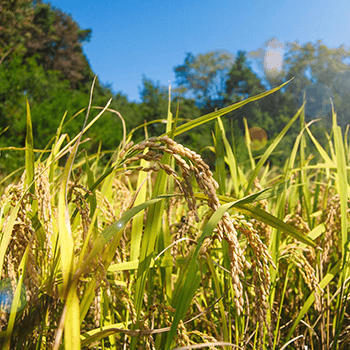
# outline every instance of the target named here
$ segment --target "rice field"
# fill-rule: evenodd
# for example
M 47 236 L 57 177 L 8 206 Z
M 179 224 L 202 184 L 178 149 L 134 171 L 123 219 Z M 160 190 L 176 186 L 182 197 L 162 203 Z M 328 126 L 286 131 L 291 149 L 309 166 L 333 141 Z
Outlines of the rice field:
M 235 152 L 227 138 L 222 118 L 228 113 L 278 90 L 284 85 L 180 125 L 169 107 L 164 134 L 133 144 L 133 132 L 126 134 L 106 164 L 103 151 L 90 155 L 83 151 L 86 132 L 109 108 L 109 103 L 90 121 L 91 97 L 81 133 L 70 139 L 63 131 L 64 119 L 46 150 L 36 150 L 29 105 L 27 105 L 27 131 L 23 175 L 11 174 L 1 180 L 0 232 L 0 344 L 3 349 L 179 349 L 350 349 L 349 284 L 349 161 L 348 128 L 344 133 L 337 124 L 336 113 L 332 113 L 333 126 L 326 147 L 320 144 L 305 121 L 303 105 L 275 139 L 266 146 L 261 156 L 255 159 L 247 120 L 245 144 L 249 157 L 248 167 L 238 163 Z M 217 158 L 212 170 L 198 153 L 177 142 L 177 136 L 215 119 L 212 150 Z M 269 159 L 293 123 L 300 123 L 300 129 L 292 149 L 284 151 L 286 161 L 283 169 L 270 168 Z

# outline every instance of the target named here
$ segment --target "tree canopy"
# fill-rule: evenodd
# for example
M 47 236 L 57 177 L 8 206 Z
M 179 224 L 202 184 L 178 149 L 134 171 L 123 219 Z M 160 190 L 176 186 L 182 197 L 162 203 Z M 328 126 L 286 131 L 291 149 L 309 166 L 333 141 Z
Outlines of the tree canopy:
M 26 44 L 26 51 L 24 58 L 36 56 L 36 60 L 46 71 L 60 71 L 63 80 L 65 79 L 69 81 L 73 89 L 91 83 L 93 76 L 92 72 L 82 49 L 83 43 L 89 41 L 91 36 L 91 29 L 86 29 L 82 30 L 77 23 L 73 20 L 71 16 L 56 8 L 52 8 L 49 4 L 39 2 L 35 7 L 32 30 L 30 30 L 31 38 Z
M 198 106 L 206 109 L 223 107 L 225 92 L 225 86 L 227 78 L 227 75 L 233 63 L 233 55 L 225 51 L 212 51 L 205 54 L 200 54 L 195 56 L 191 53 L 187 53 L 184 63 L 174 68 L 177 82 L 180 88 L 179 91 L 183 93 L 187 93 L 197 101 Z
M 34 8 L 31 0 L 2 0 L 0 3 L 0 65 L 8 57 L 22 50 L 25 43 L 31 39 L 31 31 L 34 26 L 33 22 L 34 14 Z
M 243 117 L 247 119 L 249 127 L 262 127 L 270 140 L 279 132 L 295 113 L 305 98 L 307 120 L 321 118 L 325 123 L 316 123 L 327 129 L 327 116 L 332 102 L 343 127 L 347 124 L 350 105 L 350 49 L 344 46 L 337 48 L 329 48 L 320 41 L 301 45 L 297 42 L 281 44 L 276 38 L 270 38 L 264 45 L 253 52 L 238 51 L 235 55 L 225 51 L 216 50 L 200 54 L 186 53 L 183 63 L 174 68 L 176 83 L 172 90 L 171 110 L 178 115 L 178 124 L 260 93 L 285 81 L 294 78 L 284 89 L 246 106 L 227 115 L 223 120 L 230 140 L 234 143 L 242 142 L 244 131 Z M 90 86 L 94 75 L 82 46 L 91 39 L 91 29 L 82 29 L 71 16 L 41 0 L 2 0 L 0 6 L 0 147 L 23 146 L 25 138 L 25 99 L 31 104 L 34 132 L 41 137 L 36 137 L 36 147 L 45 147 L 50 138 L 54 135 L 63 115 L 67 110 L 67 124 L 64 131 L 73 137 L 80 129 L 83 116 L 72 118 L 76 112 L 87 106 Z M 113 92 L 110 87 L 98 82 L 95 87 L 93 105 L 104 105 L 109 98 L 113 97 L 111 108 L 117 110 L 125 117 L 128 130 L 136 129 L 135 138 L 144 137 L 145 128 L 137 128 L 146 122 L 149 137 L 164 132 L 164 123 L 151 121 L 165 119 L 167 114 L 169 88 L 143 76 L 139 102 L 130 102 L 122 92 Z M 121 120 L 109 111 L 102 121 L 96 124 L 89 132 L 92 148 L 97 148 L 101 141 L 103 148 L 114 148 L 122 138 Z M 203 149 L 211 143 L 211 136 L 207 129 L 214 128 L 212 124 L 180 137 L 180 141 L 197 150 Z M 19 158 L 10 152 L 2 152 L 1 170 L 19 165 Z M 298 130 L 298 126 L 293 127 L 284 142 L 290 142 Z M 259 70 L 253 71 L 252 66 L 257 64 Z

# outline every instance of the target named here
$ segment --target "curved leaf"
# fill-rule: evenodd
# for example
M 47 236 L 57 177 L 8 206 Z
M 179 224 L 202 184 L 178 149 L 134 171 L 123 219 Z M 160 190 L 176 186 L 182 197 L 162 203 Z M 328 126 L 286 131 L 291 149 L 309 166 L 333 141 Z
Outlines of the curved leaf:
M 105 244 L 109 242 L 113 238 L 117 235 L 121 235 L 128 221 L 132 219 L 136 214 L 150 206 L 164 199 L 176 196 L 177 195 L 162 195 L 155 198 L 149 200 L 139 205 L 128 210 L 123 214 L 121 218 L 106 228 L 101 234 L 95 241 L 92 249 L 83 262 L 76 273 L 75 279 L 76 278 L 87 269 L 89 265 L 99 252 L 101 252 Z
M 217 118 L 237 109 L 249 103 L 260 99 L 273 93 L 277 91 L 290 82 L 292 79 L 277 87 L 270 90 L 251 97 L 239 102 L 232 105 L 213 112 L 197 118 L 186 123 L 176 128 L 175 133 L 174 131 L 174 136 L 176 136 L 194 128 Z M 165 133 L 170 134 L 171 132 Z

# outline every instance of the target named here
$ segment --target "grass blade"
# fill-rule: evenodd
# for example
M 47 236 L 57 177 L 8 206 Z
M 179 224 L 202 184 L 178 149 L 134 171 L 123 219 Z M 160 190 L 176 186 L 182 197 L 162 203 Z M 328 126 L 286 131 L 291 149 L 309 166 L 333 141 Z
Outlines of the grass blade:
M 96 238 L 94 245 L 90 252 L 86 257 L 81 265 L 78 269 L 76 273 L 75 278 L 79 278 L 81 274 L 89 271 L 89 266 L 93 260 L 109 241 L 117 235 L 121 235 L 122 231 L 124 230 L 127 223 L 137 214 L 141 211 L 147 208 L 156 203 L 168 198 L 175 196 L 176 195 L 162 195 L 155 198 L 149 200 L 139 205 L 128 210 L 123 214 L 121 218 L 105 229 L 104 230 L 99 237 Z
M 141 240 L 143 229 L 143 216 L 141 211 L 140 215 L 134 218 L 132 224 L 132 228 L 130 248 L 130 260 L 135 260 L 139 258 L 140 248 L 141 244 Z M 147 191 L 146 187 L 147 173 L 140 171 L 138 175 L 137 186 L 137 196 L 134 205 L 138 205 L 146 201 L 146 195 Z M 147 167 L 147 162 L 142 159 L 139 166 Z
M 244 182 L 241 178 L 241 174 L 235 157 L 231 146 L 229 142 L 226 137 L 224 126 L 220 117 L 217 120 L 219 128 L 221 129 L 221 133 L 226 152 L 226 161 L 230 169 L 231 181 L 233 184 L 235 195 L 238 197 L 242 195 L 243 197 L 243 192 L 239 189 L 243 188 Z
M 215 164 L 215 178 L 219 185 L 219 187 L 217 190 L 219 194 L 225 195 L 226 191 L 226 178 L 225 159 L 225 155 L 223 141 L 224 135 L 223 137 L 223 132 L 222 128 L 220 128 L 219 124 L 216 120 L 215 127 L 214 143 L 215 149 L 215 157 L 216 155 Z
M 227 197 L 219 196 L 218 197 L 221 203 L 233 203 L 232 207 L 249 216 L 279 230 L 303 243 L 315 248 L 318 247 L 316 243 L 293 227 L 287 224 L 280 219 L 259 208 L 255 207 L 250 203 L 271 197 L 273 194 L 277 194 L 281 189 L 283 184 L 280 185 L 282 186 L 277 189 L 272 188 L 270 189 L 266 189 L 260 192 L 232 202 L 232 198 Z M 206 199 L 206 195 L 195 193 L 196 198 L 202 199 Z
M 257 176 L 261 168 L 264 164 L 268 158 L 280 142 L 293 123 L 294 123 L 299 116 L 302 111 L 304 107 L 304 103 L 297 112 L 273 141 L 264 153 L 257 164 L 248 180 L 248 184 L 245 191 L 246 196 L 249 192 L 254 181 L 254 180 Z
M 81 350 L 80 333 L 80 316 L 79 301 L 77 293 L 77 286 L 74 282 L 70 287 L 66 303 L 67 309 L 65 324 L 65 338 L 64 345 L 66 350 Z
M 11 336 L 14 328 L 16 316 L 20 302 L 20 299 L 24 297 L 23 293 L 23 289 L 24 285 L 23 282 L 26 271 L 27 262 L 28 258 L 29 250 L 29 244 L 26 249 L 23 257 L 21 261 L 20 268 L 21 274 L 17 284 L 12 303 L 11 308 L 10 315 L 7 326 L 5 340 L 2 349 L 6 350 L 10 349 Z
M 254 170 L 255 166 L 256 166 L 255 161 L 252 154 L 251 144 L 251 140 L 247 120 L 246 118 L 243 118 L 245 130 L 245 141 L 248 152 L 249 158 L 251 165 L 251 169 Z
M 290 339 L 299 323 L 308 311 L 314 302 L 315 300 L 315 296 L 312 292 L 304 304 L 293 324 L 292 327 L 287 336 L 287 341 Z M 339 273 L 341 265 L 341 261 L 338 261 L 336 265 L 331 269 L 321 281 L 318 286 L 322 289 L 325 289 L 328 284 L 332 281 L 335 276 Z
M 26 168 L 26 185 L 30 188 L 29 191 L 33 194 L 35 194 L 35 187 L 33 183 L 34 177 L 34 144 L 32 126 L 30 108 L 28 100 L 26 100 L 26 106 L 27 110 L 26 119 L 26 137 L 25 144 L 26 148 L 25 152 Z
M 281 229 L 304 243 L 314 246 L 317 245 L 307 237 L 304 236 L 296 230 L 277 218 L 276 218 L 262 210 L 254 207 L 247 203 L 251 202 L 260 196 L 258 195 L 251 195 L 249 199 L 245 198 L 232 202 L 227 203 L 218 208 L 213 214 L 204 228 L 196 247 L 190 259 L 191 259 L 187 269 L 181 273 L 181 274 L 174 291 L 172 304 L 176 309 L 172 325 L 166 341 L 165 350 L 169 349 L 176 333 L 179 322 L 184 319 L 186 313 L 190 305 L 199 282 L 197 259 L 201 246 L 205 238 L 211 236 L 213 231 L 225 212 L 234 207 L 238 208 L 242 211 L 248 211 L 253 217 L 256 216 L 258 220 L 264 219 L 266 221 L 270 224 L 277 226 Z
M 174 137 L 188 131 L 198 126 L 208 122 L 226 114 L 239 108 L 251 102 L 256 101 L 277 91 L 290 82 L 290 80 L 277 87 L 270 90 L 244 100 L 232 105 L 213 112 L 190 121 L 178 127 L 177 128 L 174 133 Z M 167 134 L 171 134 L 168 131 Z
M 146 222 L 140 251 L 139 264 L 135 289 L 135 306 L 137 323 L 134 327 L 138 327 L 138 324 L 142 306 L 144 295 L 147 277 L 155 248 L 155 244 L 158 237 L 163 234 L 162 238 L 164 242 L 168 241 L 166 233 L 162 232 L 161 228 L 162 218 L 162 214 L 164 210 L 164 202 L 158 202 L 150 207 Z M 165 171 L 161 169 L 157 175 L 153 190 L 152 196 L 157 197 L 166 193 L 166 188 L 168 176 Z M 172 130 L 172 114 L 170 110 L 170 90 L 169 92 L 169 98 L 166 131 L 169 135 L 174 135 L 176 131 Z M 171 159 L 169 154 L 165 154 L 162 159 L 162 163 L 169 165 Z M 135 350 L 136 344 L 136 339 L 133 337 L 130 348 Z M 168 275 L 170 270 L 165 270 Z

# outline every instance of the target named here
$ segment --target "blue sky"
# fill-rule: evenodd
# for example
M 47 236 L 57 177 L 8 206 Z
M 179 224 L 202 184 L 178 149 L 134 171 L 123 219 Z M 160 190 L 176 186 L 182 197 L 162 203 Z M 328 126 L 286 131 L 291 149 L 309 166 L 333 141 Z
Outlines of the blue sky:
M 235 55 L 240 49 L 249 52 L 257 49 L 274 36 L 282 43 L 298 40 L 300 44 L 321 39 L 328 47 L 350 46 L 350 11 L 349 0 L 328 1 L 324 0 L 269 0 L 263 1 L 243 0 L 239 1 L 219 0 L 179 0 L 175 1 L 165 0 L 52 0 L 51 4 L 69 14 L 77 21 L 82 29 L 92 28 L 92 37 L 89 43 L 84 44 L 84 50 L 93 70 L 103 83 L 110 83 L 114 92 L 124 92 L 130 101 L 139 101 L 139 90 L 142 85 L 142 75 L 164 85 L 175 84 L 174 67 L 183 63 L 187 51 L 197 54 L 215 50 L 226 50 Z

